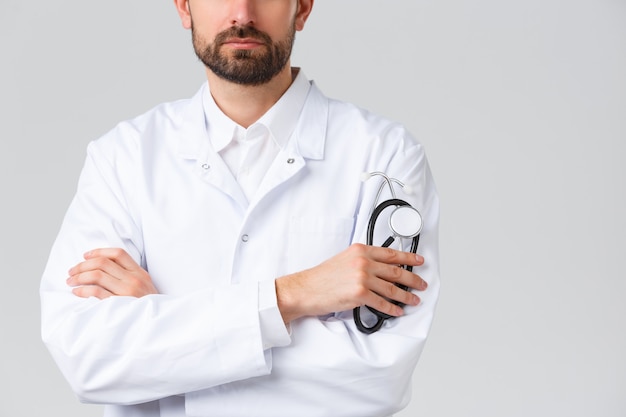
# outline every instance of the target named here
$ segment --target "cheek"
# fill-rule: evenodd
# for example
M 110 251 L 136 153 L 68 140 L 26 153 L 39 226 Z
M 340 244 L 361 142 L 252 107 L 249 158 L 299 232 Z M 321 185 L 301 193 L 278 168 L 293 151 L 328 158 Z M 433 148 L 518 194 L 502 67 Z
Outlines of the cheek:
M 190 27 L 203 39 L 210 41 L 220 32 L 230 27 L 230 22 L 225 17 L 223 18 L 216 13 L 213 9 L 207 7 L 203 7 L 204 3 L 200 2 L 196 2 L 193 7 L 189 8 L 191 12 L 189 22 Z

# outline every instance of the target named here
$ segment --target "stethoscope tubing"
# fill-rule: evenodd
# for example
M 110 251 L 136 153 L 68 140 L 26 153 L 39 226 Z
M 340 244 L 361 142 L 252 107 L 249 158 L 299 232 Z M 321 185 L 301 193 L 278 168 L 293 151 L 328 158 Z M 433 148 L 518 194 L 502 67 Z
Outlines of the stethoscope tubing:
M 383 211 L 391 206 L 400 207 L 406 206 L 413 207 L 407 202 L 397 198 L 392 198 L 377 205 L 373 211 L 368 223 L 366 244 L 373 245 L 374 233 L 376 223 L 378 218 Z M 370 311 L 376 315 L 377 319 L 376 323 L 368 328 L 362 321 L 360 315 L 360 311 L 361 305 L 353 309 L 354 320 L 357 327 L 360 331 L 366 334 L 371 334 L 379 330 L 387 319 L 394 317 L 370 307 L 365 305 Z M 417 253 L 419 243 L 420 233 L 412 237 L 410 252 Z M 387 247 L 395 240 L 395 236 L 392 235 L 380 246 Z M 410 265 L 401 265 L 402 268 L 411 272 L 414 268 Z M 391 300 L 393 304 L 403 307 L 403 303 Z M 396 284 L 400 288 L 406 291 L 409 288 L 403 285 Z

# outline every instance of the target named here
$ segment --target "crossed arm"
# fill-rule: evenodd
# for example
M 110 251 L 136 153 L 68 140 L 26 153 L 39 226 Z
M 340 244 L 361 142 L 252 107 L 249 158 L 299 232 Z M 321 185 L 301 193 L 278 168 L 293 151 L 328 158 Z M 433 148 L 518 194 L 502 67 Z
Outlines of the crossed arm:
M 400 284 L 421 292 L 427 288 L 427 283 L 418 275 L 397 266 L 402 265 L 421 266 L 424 262 L 423 256 L 392 249 L 354 244 L 342 252 L 313 268 L 275 279 L 278 307 L 286 324 L 300 317 L 320 315 L 348 310 L 361 305 L 367 305 L 393 316 L 402 316 L 403 309 L 391 302 L 395 301 L 408 305 L 417 305 L 420 301 L 418 296 L 395 285 Z M 73 293 L 80 297 L 94 297 L 102 299 L 116 295 L 140 297 L 158 292 L 149 274 L 134 261 L 124 250 L 115 248 L 102 248 L 87 252 L 84 256 L 85 260 L 70 269 L 67 284 L 73 288 Z

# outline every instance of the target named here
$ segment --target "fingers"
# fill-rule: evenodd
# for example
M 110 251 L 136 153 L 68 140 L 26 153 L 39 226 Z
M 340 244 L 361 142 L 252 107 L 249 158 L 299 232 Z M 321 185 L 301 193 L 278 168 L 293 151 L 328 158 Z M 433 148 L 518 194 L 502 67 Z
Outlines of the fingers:
M 405 290 L 390 282 L 379 279 L 374 279 L 368 285 L 368 290 L 365 296 L 361 300 L 360 305 L 366 305 L 386 314 L 393 316 L 400 316 L 404 314 L 403 309 L 397 304 L 416 306 L 421 302 L 420 298 L 409 290 Z
M 378 279 L 373 281 L 370 287 L 371 291 L 384 300 L 393 300 L 402 304 L 414 306 L 420 304 L 420 298 L 409 290 L 405 290 L 390 282 Z M 376 299 L 377 304 L 381 302 Z
M 390 302 L 386 299 L 380 296 L 374 295 L 371 301 L 363 304 L 364 306 L 368 306 L 380 312 L 390 316 L 396 317 L 403 316 L 404 312 L 403 308 L 397 305 Z
M 428 285 L 427 282 L 418 275 L 399 266 L 382 264 L 375 264 L 375 271 L 373 271 L 374 275 L 388 282 L 401 285 L 420 291 L 426 290 Z
M 92 258 L 80 263 L 69 270 L 69 277 L 67 281 L 68 285 L 73 286 L 98 286 L 110 293 L 117 294 L 121 292 L 123 288 L 121 280 L 126 270 L 109 258 L 99 257 L 97 258 Z
M 420 255 L 399 251 L 389 248 L 374 247 L 370 246 L 353 245 L 356 251 L 361 252 L 358 257 L 362 263 L 361 267 L 368 271 L 367 280 L 363 282 L 363 286 L 368 289 L 362 303 L 392 316 L 399 316 L 403 314 L 403 309 L 395 303 L 414 306 L 419 304 L 421 300 L 417 295 L 412 293 L 410 289 L 421 291 L 427 290 L 427 283 L 420 276 L 397 265 L 421 266 L 424 262 L 424 258 Z M 409 288 L 408 291 L 398 286 L 402 285 Z
M 114 248 L 104 248 L 90 251 L 84 255 L 85 260 L 70 269 L 67 284 L 72 287 L 75 295 L 82 297 L 95 297 L 102 299 L 113 295 L 141 297 L 145 295 L 158 293 L 148 273 L 136 263 L 130 255 L 122 249 Z
M 352 245 L 360 250 L 366 251 L 371 259 L 375 261 L 387 264 L 394 265 L 421 266 L 424 262 L 424 258 L 420 255 L 409 252 L 403 252 L 387 247 L 380 247 L 355 244 L 357 245 Z
M 95 297 L 99 299 L 103 299 L 116 295 L 106 290 L 101 287 L 95 286 L 83 286 L 77 287 L 72 289 L 73 294 L 82 298 Z
M 117 264 L 123 268 L 129 270 L 129 271 L 136 270 L 140 267 L 134 260 L 125 250 L 118 248 L 100 248 L 89 251 L 83 255 L 86 260 L 100 257 L 109 259 Z
M 424 264 L 424 258 L 420 255 L 407 252 L 403 252 L 390 248 L 386 248 L 362 245 L 357 244 L 349 248 L 359 252 L 356 257 L 367 264 L 363 267 L 368 270 L 371 275 L 394 284 L 399 284 L 420 291 L 426 290 L 427 284 L 420 276 L 409 271 L 403 268 L 399 268 L 398 265 L 416 266 L 420 266 Z

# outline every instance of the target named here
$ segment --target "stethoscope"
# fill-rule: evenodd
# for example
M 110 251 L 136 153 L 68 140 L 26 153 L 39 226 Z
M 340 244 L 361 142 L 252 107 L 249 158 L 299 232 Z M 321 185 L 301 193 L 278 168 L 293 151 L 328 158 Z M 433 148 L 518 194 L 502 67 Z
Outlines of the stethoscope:
M 381 172 L 363 173 L 362 181 L 367 181 L 370 177 L 380 176 L 384 179 L 379 187 L 373 206 L 367 229 L 367 245 L 373 245 L 375 227 L 379 216 L 386 209 L 393 208 L 389 216 L 388 225 L 392 233 L 381 246 L 388 247 L 399 238 L 400 250 L 404 252 L 404 239 L 411 239 L 410 252 L 416 253 L 423 224 L 422 217 L 418 210 L 405 201 L 397 198 L 393 184 L 398 184 L 407 195 L 412 194 L 412 189 L 397 179 L 392 178 Z M 363 323 L 361 316 L 361 306 L 353 309 L 354 320 L 358 329 L 365 334 L 370 334 L 379 330 L 387 319 L 393 317 L 368 306 L 364 306 L 376 316 L 376 323 L 369 327 Z M 389 188 L 392 198 L 378 203 L 385 185 Z M 412 271 L 413 266 L 401 265 L 404 270 Z M 391 302 L 402 307 L 402 303 L 395 301 Z M 405 291 L 408 287 L 396 284 Z

